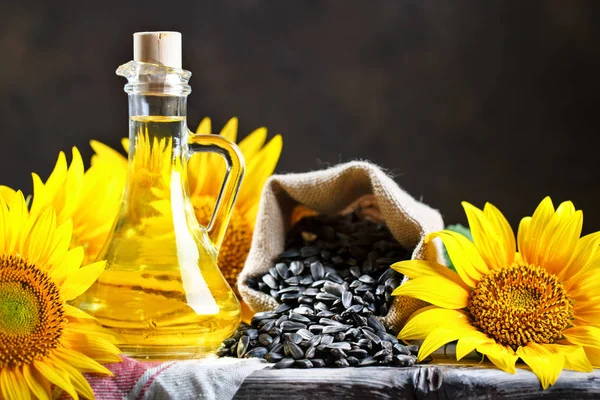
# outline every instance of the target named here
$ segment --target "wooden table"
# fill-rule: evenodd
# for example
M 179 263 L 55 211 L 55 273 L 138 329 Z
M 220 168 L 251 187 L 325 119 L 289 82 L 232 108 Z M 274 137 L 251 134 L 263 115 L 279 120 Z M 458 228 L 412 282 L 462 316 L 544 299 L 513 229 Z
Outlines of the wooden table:
M 506 373 L 486 364 L 471 363 L 467 364 L 453 363 L 417 366 L 409 368 L 378 367 L 334 369 L 329 368 L 276 370 L 268 369 L 257 371 L 248 376 L 236 394 L 235 399 L 283 399 L 287 400 L 306 399 L 459 399 L 531 399 L 535 398 L 554 399 L 600 399 L 600 369 L 590 373 L 583 373 L 564 370 L 555 385 L 543 392 L 536 376 L 528 370 L 518 369 L 515 375 Z

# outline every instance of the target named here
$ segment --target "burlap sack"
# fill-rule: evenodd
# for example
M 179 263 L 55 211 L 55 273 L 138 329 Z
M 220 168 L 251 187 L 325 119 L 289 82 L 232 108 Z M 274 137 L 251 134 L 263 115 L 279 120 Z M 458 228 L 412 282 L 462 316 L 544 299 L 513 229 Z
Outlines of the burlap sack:
M 251 249 L 237 282 L 238 290 L 245 301 L 254 312 L 273 310 L 279 303 L 272 297 L 248 287 L 245 282 L 248 277 L 259 277 L 266 274 L 279 254 L 284 250 L 285 236 L 290 226 L 291 214 L 296 205 L 301 204 L 322 214 L 335 215 L 358 203 L 365 195 L 371 195 L 376 201 L 380 218 L 385 223 L 398 242 L 406 248 L 414 248 L 412 259 L 431 260 L 439 260 L 441 252 L 433 245 L 424 245 L 423 240 L 427 233 L 443 229 L 443 222 L 439 212 L 416 200 L 403 190 L 384 172 L 377 166 L 368 162 L 354 161 L 323 170 L 305 173 L 280 175 L 273 175 L 266 183 L 262 192 Z M 380 320 L 389 326 L 399 330 L 411 314 L 426 304 L 418 300 L 400 297 L 395 299 L 387 315 Z

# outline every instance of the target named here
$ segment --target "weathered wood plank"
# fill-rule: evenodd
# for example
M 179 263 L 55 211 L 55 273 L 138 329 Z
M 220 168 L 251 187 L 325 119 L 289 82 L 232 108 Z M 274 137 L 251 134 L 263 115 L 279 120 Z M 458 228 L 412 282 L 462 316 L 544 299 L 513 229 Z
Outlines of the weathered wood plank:
M 396 399 L 530 399 L 543 397 L 545 399 L 562 399 L 569 397 L 576 399 L 600 399 L 600 369 L 588 374 L 563 370 L 557 383 L 546 391 L 542 391 L 537 377 L 528 370 L 518 369 L 516 374 L 512 375 L 493 368 L 477 365 L 460 365 L 440 364 L 406 368 L 378 367 L 335 369 L 299 369 L 279 370 L 267 369 L 255 372 L 246 379 L 236 395 L 235 399 L 283 399 L 287 400 L 306 399 Z

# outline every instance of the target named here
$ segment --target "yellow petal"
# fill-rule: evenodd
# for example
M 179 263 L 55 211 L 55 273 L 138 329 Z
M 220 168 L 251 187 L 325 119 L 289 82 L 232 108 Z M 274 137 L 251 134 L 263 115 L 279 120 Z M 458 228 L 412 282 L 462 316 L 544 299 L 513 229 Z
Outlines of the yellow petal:
M 540 381 L 544 390 L 555 383 L 564 366 L 564 355 L 561 353 L 557 353 L 553 352 L 544 346 L 530 341 L 526 346 L 517 348 L 517 353 L 522 360 L 529 366 Z
M 100 162 L 104 162 L 114 167 L 118 170 L 122 169 L 127 166 L 127 159 L 120 153 L 109 146 L 97 141 L 93 140 L 89 143 L 96 154 L 91 157 L 91 165 L 94 166 Z
M 465 288 L 447 279 L 440 276 L 425 276 L 409 280 L 393 291 L 392 295 L 397 296 L 406 296 L 420 299 L 435 305 L 446 308 L 455 309 L 460 309 L 468 306 L 469 292 Z
M 84 319 L 95 320 L 95 318 L 89 314 L 75 307 L 68 304 L 64 304 L 63 306 L 64 306 L 66 313 L 67 317 L 71 317 L 79 319 Z
M 8 206 L 5 201 L 1 196 L 0 198 L 0 252 L 6 252 L 6 247 L 9 241 L 10 243 L 9 220 L 9 213 Z
M 581 372 L 592 372 L 593 368 L 587 357 L 583 347 L 575 345 L 545 344 L 545 348 L 556 354 L 562 354 L 564 357 L 564 368 Z
M 113 374 L 109 369 L 103 366 L 91 358 L 83 354 L 76 351 L 68 350 L 63 349 L 65 348 L 57 348 L 55 352 L 56 357 L 61 359 L 61 360 L 82 372 L 103 374 L 112 376 Z
M 391 265 L 391 268 L 400 273 L 411 278 L 415 278 L 425 276 L 442 276 L 465 288 L 466 291 L 468 288 L 457 273 L 444 266 L 433 261 L 415 260 L 405 260 Z
M 196 134 L 210 134 L 212 133 L 211 122 L 210 118 L 206 117 L 200 122 L 200 123 L 196 131 Z
M 106 263 L 105 261 L 100 261 L 81 268 L 73 273 L 65 280 L 61 289 L 61 293 L 65 300 L 69 301 L 84 293 L 97 279 L 103 271 Z
M 23 252 L 27 257 L 29 263 L 36 265 L 41 258 L 47 259 L 47 255 L 48 249 L 52 243 L 53 237 L 56 230 L 56 216 L 53 208 L 47 208 L 40 216 L 35 223 L 25 241 Z
M 466 202 L 462 203 L 466 214 L 473 238 L 474 245 L 490 269 L 499 269 L 511 264 L 513 260 L 516 249 L 514 242 L 514 235 L 503 215 L 495 208 L 489 204 L 485 205 L 488 211 L 487 215 L 482 211 Z M 487 218 L 490 214 L 491 219 Z
M 49 384 L 46 382 L 45 384 L 39 381 L 38 380 L 31 370 L 31 366 L 26 363 L 22 365 L 22 374 L 25 381 L 30 390 L 37 399 L 41 400 L 45 400 L 50 399 L 51 391 Z
M 84 248 L 80 246 L 74 248 L 63 254 L 61 258 L 56 263 L 54 268 L 50 269 L 49 274 L 58 285 L 63 285 L 65 280 L 72 274 L 76 272 L 81 267 L 84 257 Z
M 547 225 L 554 214 L 554 208 L 550 197 L 546 197 L 538 206 L 531 218 L 527 217 L 522 220 L 518 232 L 518 248 L 521 255 L 526 263 L 538 265 L 537 262 L 537 247 L 542 237 L 544 231 Z
M 435 306 L 427 306 L 413 314 L 397 337 L 404 340 L 414 340 L 423 339 L 428 336 L 431 332 L 439 327 L 464 326 L 470 325 L 470 319 L 461 311 L 442 308 Z
M 39 373 L 49 381 L 64 391 L 76 400 L 79 398 L 75 390 L 71 384 L 68 378 L 66 378 L 60 374 L 60 371 L 58 371 L 50 365 L 50 361 L 47 358 L 42 361 L 34 361 L 33 366 Z
M 55 365 L 66 374 L 71 384 L 77 392 L 83 396 L 88 399 L 92 399 L 95 397 L 93 391 L 91 387 L 83 375 L 76 369 L 68 363 L 56 358 L 52 361 L 54 361 Z
M 457 343 L 456 348 L 456 356 L 457 360 L 460 360 L 479 346 L 486 344 L 493 344 L 494 340 L 490 338 L 482 332 L 478 331 L 474 329 L 460 337 Z
M 257 129 L 251 133 L 239 143 L 239 147 L 243 154 L 245 159 L 248 164 L 259 151 L 265 143 L 267 135 L 267 129 L 263 127 Z
M 220 133 L 220 136 L 222 136 L 226 138 L 235 143 L 237 138 L 238 124 L 238 119 L 237 117 L 233 117 L 227 122 L 223 128 Z
M 10 202 L 15 194 L 16 194 L 16 191 L 9 187 L 8 186 L 0 185 L 0 197 L 4 199 L 5 202 Z
M 482 343 L 476 347 L 477 351 L 483 354 L 498 368 L 506 372 L 513 374 L 516 373 L 515 364 L 518 359 L 518 357 L 512 349 L 494 342 L 495 343 Z
M 578 242 L 574 253 L 568 264 L 558 272 L 557 276 L 561 281 L 573 279 L 575 277 L 579 274 L 584 272 L 593 266 L 592 260 L 598 260 L 595 256 L 600 245 L 600 232 L 596 232 L 582 237 Z
M 241 187 L 239 196 L 240 200 L 239 208 L 244 215 L 254 204 L 259 202 L 261 193 L 265 183 L 274 171 L 279 160 L 282 148 L 282 139 L 280 135 L 277 135 L 256 155 L 248 165 L 246 170 L 248 179 L 243 182 Z
M 583 215 L 581 210 L 572 213 L 568 212 L 560 212 L 562 207 L 568 209 L 571 207 L 563 207 L 563 202 L 549 223 L 546 229 L 537 249 L 537 265 L 543 266 L 550 273 L 557 274 L 566 266 L 575 252 L 581 233 L 583 222 Z
M 419 361 L 421 361 L 429 356 L 433 352 L 440 348 L 444 345 L 460 338 L 464 332 L 464 330 L 453 328 L 444 327 L 440 327 L 433 330 L 426 338 L 421 345 L 419 350 L 418 357 Z
M 587 358 L 590 362 L 593 367 L 596 368 L 600 368 L 600 348 L 594 347 L 584 347 L 584 350 Z
M 4 399 L 27 400 L 31 398 L 29 390 L 22 376 L 16 368 L 5 367 L 0 370 L 0 393 Z
M 564 330 L 563 335 L 570 343 L 586 347 L 595 347 L 600 349 L 600 328 L 592 326 L 579 326 Z
M 471 287 L 475 287 L 483 275 L 488 274 L 490 270 L 472 242 L 461 234 L 445 230 L 438 232 L 429 234 L 426 238 L 426 242 L 430 242 L 433 238 L 438 237 L 442 240 L 450 258 L 457 272 L 465 283 Z
M 27 236 L 28 232 L 28 212 L 25 200 L 22 193 L 19 190 L 9 205 L 9 212 L 8 217 L 9 221 L 8 226 L 8 231 L 5 230 L 5 234 L 10 231 L 10 240 L 5 250 L 10 254 L 15 254 L 21 250 L 23 242 Z

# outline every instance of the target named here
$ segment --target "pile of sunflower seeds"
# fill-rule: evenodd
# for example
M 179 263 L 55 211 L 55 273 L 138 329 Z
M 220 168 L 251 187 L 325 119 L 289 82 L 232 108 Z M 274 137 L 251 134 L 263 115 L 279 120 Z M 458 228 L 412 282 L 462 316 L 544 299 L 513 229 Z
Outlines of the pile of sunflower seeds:
M 356 214 L 346 216 L 330 217 L 320 216 L 305 218 L 296 224 L 286 237 L 286 248 L 266 274 L 258 279 L 247 279 L 248 286 L 272 296 L 281 303 L 274 311 L 257 313 L 251 321 L 251 326 L 243 325 L 229 338 L 225 340 L 217 352 L 218 356 L 257 357 L 276 363 L 275 368 L 299 367 L 306 368 L 330 366 L 335 367 L 382 365 L 410 366 L 415 364 L 418 347 L 399 344 L 392 331 L 388 331 L 376 317 L 387 314 L 392 299 L 391 292 L 401 283 L 402 275 L 389 268 L 390 264 L 410 258 L 410 251 L 398 245 L 385 225 L 359 219 Z

